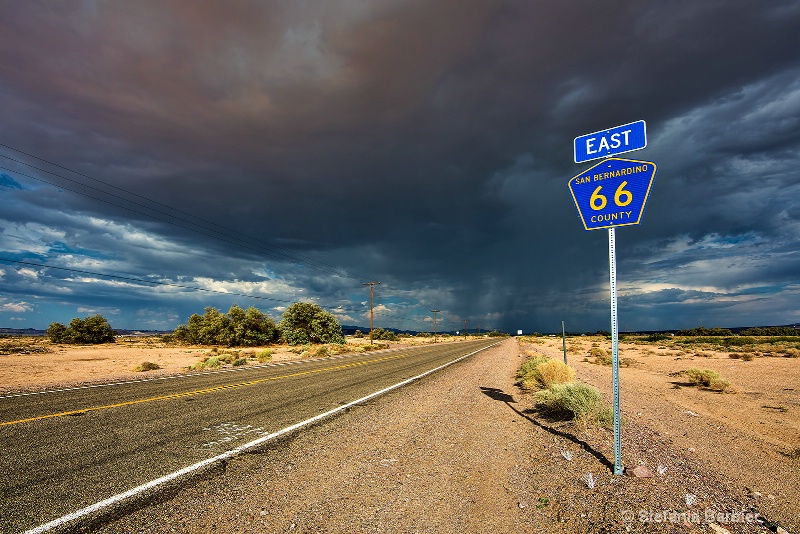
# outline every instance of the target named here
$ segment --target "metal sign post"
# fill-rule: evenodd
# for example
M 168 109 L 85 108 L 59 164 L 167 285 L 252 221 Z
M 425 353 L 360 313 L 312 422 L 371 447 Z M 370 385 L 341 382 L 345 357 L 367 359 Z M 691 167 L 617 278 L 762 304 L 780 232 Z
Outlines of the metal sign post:
M 567 183 L 585 230 L 608 229 L 612 356 L 612 377 L 614 448 L 614 475 L 622 475 L 624 470 L 622 463 L 621 441 L 617 293 L 615 227 L 640 224 L 656 172 L 656 163 L 608 157 L 616 154 L 644 148 L 647 144 L 644 120 L 575 138 L 575 163 L 606 157 L 608 158 L 574 177 Z
M 611 226 L 608 230 L 609 250 L 610 280 L 611 332 L 612 340 L 612 389 L 614 422 L 613 420 L 614 440 L 614 475 L 623 475 L 623 469 L 621 455 L 621 427 L 619 373 L 618 342 L 617 292 L 616 273 L 615 228 Z

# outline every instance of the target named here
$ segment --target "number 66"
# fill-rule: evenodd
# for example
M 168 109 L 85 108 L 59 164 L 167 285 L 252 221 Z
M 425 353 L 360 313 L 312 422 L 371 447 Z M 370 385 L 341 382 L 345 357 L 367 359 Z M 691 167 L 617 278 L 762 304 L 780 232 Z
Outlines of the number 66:
M 622 207 L 629 205 L 632 201 L 633 197 L 631 192 L 625 189 L 625 187 L 628 183 L 627 181 L 623 181 L 616 190 L 614 196 L 614 201 L 617 206 Z M 598 186 L 591 195 L 590 200 L 590 205 L 593 210 L 598 211 L 603 209 L 607 204 L 607 198 L 599 192 L 603 186 Z

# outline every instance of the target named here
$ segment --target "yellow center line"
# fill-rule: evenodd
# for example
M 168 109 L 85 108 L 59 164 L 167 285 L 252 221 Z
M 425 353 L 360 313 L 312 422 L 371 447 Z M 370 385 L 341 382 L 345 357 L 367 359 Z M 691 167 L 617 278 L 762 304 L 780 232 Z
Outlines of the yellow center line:
M 318 373 L 326 371 L 332 371 L 355 367 L 404 357 L 407 355 L 401 354 L 374 359 L 349 363 L 336 366 L 302 371 L 294 373 L 259 379 L 238 383 L 228 384 L 201 389 L 142 399 L 138 399 L 109 405 L 97 406 L 43 415 L 12 421 L 0 422 L 0 427 L 13 425 L 47 419 L 82 414 L 88 412 L 110 409 L 158 401 L 175 399 L 192 396 L 212 393 L 220 391 L 255 385 L 266 382 Z

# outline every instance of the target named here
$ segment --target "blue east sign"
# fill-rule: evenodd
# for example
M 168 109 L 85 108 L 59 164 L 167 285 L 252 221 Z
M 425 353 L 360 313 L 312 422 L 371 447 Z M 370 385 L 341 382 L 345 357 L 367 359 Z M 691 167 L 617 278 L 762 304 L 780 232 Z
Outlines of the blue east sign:
M 568 186 L 585 229 L 593 230 L 618 226 L 635 225 L 640 223 L 656 172 L 656 164 L 652 162 L 613 158 L 608 158 L 574 177 L 568 182 Z
M 577 137 L 574 141 L 574 158 L 576 164 L 591 160 L 604 158 L 615 155 L 645 148 L 647 144 L 645 121 L 641 120 L 635 122 Z

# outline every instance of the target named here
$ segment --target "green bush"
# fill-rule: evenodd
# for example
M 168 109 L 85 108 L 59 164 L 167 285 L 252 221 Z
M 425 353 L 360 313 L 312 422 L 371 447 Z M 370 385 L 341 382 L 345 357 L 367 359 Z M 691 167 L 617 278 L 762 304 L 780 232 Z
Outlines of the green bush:
M 644 338 L 645 341 L 650 342 L 657 342 L 671 339 L 674 337 L 670 334 L 659 333 L 655 333 L 649 335 Z
M 114 332 L 105 318 L 98 314 L 92 317 L 88 317 L 84 319 L 76 318 L 72 319 L 67 327 L 60 323 L 52 323 L 47 330 L 47 335 L 51 342 L 55 343 L 76 344 L 90 344 L 113 343 L 115 340 Z
M 272 351 L 268 349 L 266 349 L 257 353 L 256 357 L 257 359 L 260 363 L 264 363 L 268 362 L 272 360 Z
M 312 343 L 324 343 L 343 344 L 345 340 L 339 322 L 331 313 L 323 310 L 318 304 L 297 302 L 291 305 L 284 313 L 278 327 L 284 340 L 291 345 L 300 345 Z
M 751 328 L 741 331 L 739 335 L 748 336 L 798 336 L 798 330 L 790 326 L 786 326 L 784 327 L 761 327 Z
M 676 335 L 681 336 L 731 336 L 734 334 L 731 330 L 724 328 L 714 328 L 710 329 L 702 326 L 696 328 L 677 331 Z
M 510 335 L 504 332 L 500 332 L 496 330 L 494 330 L 487 333 L 485 334 L 489 337 L 504 337 Z
M 222 345 L 230 347 L 237 346 L 262 346 L 274 343 L 279 339 L 279 332 L 272 318 L 252 306 L 245 310 L 233 303 L 227 315 L 212 307 L 206 307 L 204 315 L 192 314 L 185 325 L 179 325 L 171 336 L 175 341 L 199 345 Z
M 565 415 L 572 419 L 583 420 L 591 419 L 602 421 L 608 418 L 602 396 L 599 390 L 592 386 L 580 383 L 570 382 L 571 383 L 555 384 L 550 388 L 536 392 L 534 396 L 538 407 L 544 411 L 559 415 Z
M 601 348 L 597 347 L 593 347 L 590 352 L 591 357 L 595 358 L 595 363 L 602 365 L 612 365 L 612 355 L 607 351 Z
M 699 387 L 705 387 L 714 391 L 723 392 L 732 388 L 730 382 L 724 379 L 714 370 L 708 369 L 691 368 L 686 371 L 686 375 L 691 383 Z
M 211 356 L 197 362 L 189 368 L 193 370 L 198 370 L 210 368 L 217 368 L 221 366 L 222 362 L 219 356 Z
M 373 336 L 373 340 L 396 341 L 400 340 L 397 334 L 392 331 L 381 328 L 375 328 L 372 332 Z
M 145 361 L 140 364 L 134 368 L 134 372 L 143 372 L 161 369 L 159 365 L 153 362 Z

